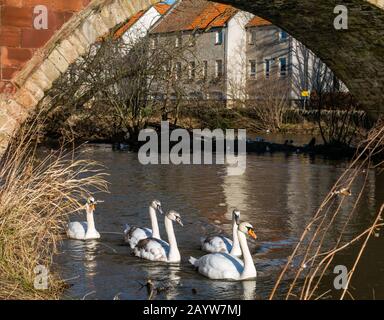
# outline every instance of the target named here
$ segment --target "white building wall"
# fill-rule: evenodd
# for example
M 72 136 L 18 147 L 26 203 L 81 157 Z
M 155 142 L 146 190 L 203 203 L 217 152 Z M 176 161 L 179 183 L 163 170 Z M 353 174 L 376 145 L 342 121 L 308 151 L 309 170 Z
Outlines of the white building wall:
M 246 97 L 246 81 L 247 71 L 246 50 L 245 52 L 247 35 L 245 25 L 249 22 L 253 15 L 249 13 L 240 11 L 228 22 L 227 30 L 226 53 L 227 90 L 226 97 L 230 106 L 231 100 L 236 100 L 245 101 Z
M 124 34 L 122 38 L 125 44 L 133 44 L 139 39 L 143 37 L 147 34 L 149 30 L 162 16 L 154 7 L 152 7 L 146 11 L 144 15 L 129 28 Z
M 316 90 L 320 87 L 324 87 L 322 90 L 326 92 L 330 90 L 333 85 L 334 76 L 332 71 L 309 49 L 300 42 L 292 37 L 291 59 L 292 63 L 292 76 L 293 88 L 291 96 L 292 99 L 301 99 L 301 94 L 302 90 L 307 90 L 311 91 Z M 348 92 L 347 88 L 340 80 L 340 92 Z

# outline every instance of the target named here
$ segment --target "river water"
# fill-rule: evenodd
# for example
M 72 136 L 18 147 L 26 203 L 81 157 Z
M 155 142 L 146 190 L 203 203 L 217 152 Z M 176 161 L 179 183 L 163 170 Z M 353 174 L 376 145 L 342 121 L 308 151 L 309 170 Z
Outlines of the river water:
M 109 145 L 91 145 L 81 148 L 81 157 L 97 160 L 105 166 L 110 184 L 110 193 L 96 195 L 97 199 L 105 201 L 97 207 L 95 214 L 96 226 L 102 237 L 97 241 L 85 241 L 63 240 L 61 252 L 56 258 L 56 266 L 70 285 L 65 294 L 65 298 L 86 299 L 147 299 L 147 290 L 141 286 L 150 278 L 160 290 L 155 299 L 263 299 L 267 298 L 279 273 L 306 225 L 333 184 L 347 166 L 347 162 L 325 160 L 321 158 L 313 158 L 303 155 L 285 155 L 281 153 L 258 155 L 247 155 L 247 165 L 245 175 L 231 176 L 224 165 L 157 165 L 143 166 L 138 161 L 136 152 L 114 152 Z M 189 256 L 199 257 L 203 254 L 199 249 L 199 236 L 222 232 L 231 235 L 231 212 L 235 208 L 241 209 L 241 220 L 252 222 L 259 239 L 249 242 L 258 274 L 257 280 L 244 282 L 212 281 L 195 272 L 188 262 Z M 149 227 L 148 203 L 155 198 L 162 201 L 164 209 L 175 209 L 181 214 L 185 227 L 175 225 L 175 231 L 182 258 L 180 265 L 170 265 L 142 260 L 130 255 L 130 249 L 122 242 L 122 231 L 125 223 Z M 372 241 L 363 257 L 353 282 L 352 294 L 355 298 L 384 299 L 384 265 L 383 236 Z M 368 185 L 361 201 L 353 226 L 349 231 L 352 235 L 364 228 L 384 200 L 384 175 L 372 170 L 368 176 Z M 346 251 L 337 259 L 342 262 L 351 262 L 352 252 Z M 324 288 L 332 287 L 332 278 L 325 281 Z M 71 220 L 85 220 L 85 216 L 79 214 Z M 159 228 L 166 239 L 162 220 Z

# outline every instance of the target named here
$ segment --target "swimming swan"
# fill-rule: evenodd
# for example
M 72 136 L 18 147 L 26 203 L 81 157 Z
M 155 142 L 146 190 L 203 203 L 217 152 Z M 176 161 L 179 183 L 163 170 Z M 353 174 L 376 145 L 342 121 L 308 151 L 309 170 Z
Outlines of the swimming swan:
M 169 243 L 169 244 L 162 240 L 157 239 L 153 238 L 141 239 L 134 249 L 135 256 L 149 260 L 154 261 L 162 261 L 171 263 L 175 263 L 180 262 L 181 259 L 179 250 L 178 250 L 176 238 L 174 233 L 173 224 L 173 220 L 183 226 L 181 219 L 180 214 L 175 211 L 171 210 L 165 216 L 165 227 Z
M 73 239 L 80 240 L 99 239 L 100 235 L 97 231 L 95 227 L 94 217 L 93 215 L 95 208 L 96 203 L 97 203 L 93 197 L 89 197 L 85 205 L 87 221 L 75 222 L 71 222 L 68 224 L 67 233 L 68 238 Z
M 237 234 L 238 226 L 240 222 L 240 211 L 235 209 L 232 214 L 232 227 L 233 241 L 232 241 L 226 237 L 220 235 L 216 236 L 212 236 L 205 238 L 201 238 L 201 249 L 204 251 L 213 253 L 218 252 L 228 253 L 235 256 L 241 256 L 241 251 Z
M 255 239 L 257 238 L 253 227 L 249 222 L 244 222 L 240 224 L 237 232 L 244 261 L 237 258 L 226 253 L 214 253 L 208 254 L 198 259 L 190 257 L 189 262 L 197 268 L 199 273 L 211 279 L 245 280 L 246 279 L 256 278 L 257 275 L 255 266 L 247 244 L 246 234 Z
M 161 239 L 159 229 L 156 212 L 163 214 L 161 202 L 157 200 L 153 200 L 149 207 L 149 212 L 151 223 L 152 229 L 147 228 L 143 227 L 139 227 L 126 225 L 124 232 L 124 238 L 125 242 L 129 244 L 132 250 L 137 244 L 140 240 L 153 237 L 154 238 Z

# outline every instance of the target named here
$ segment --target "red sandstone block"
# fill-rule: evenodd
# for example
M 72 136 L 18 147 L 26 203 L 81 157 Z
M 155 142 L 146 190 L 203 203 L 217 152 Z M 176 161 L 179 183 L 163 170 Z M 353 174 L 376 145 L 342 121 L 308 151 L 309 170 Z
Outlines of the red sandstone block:
M 2 26 L 28 27 L 32 27 L 33 26 L 33 22 L 32 18 L 33 14 L 33 9 L 31 8 L 25 8 L 27 7 L 20 8 L 8 6 L 3 6 L 1 12 L 1 22 Z
M 14 97 L 16 102 L 27 109 L 29 109 L 37 105 L 38 101 L 35 98 L 29 91 L 24 88 L 20 88 L 17 92 Z
M 65 21 L 65 13 L 56 11 L 49 10 L 48 15 L 48 29 L 57 30 L 61 28 Z
M 83 0 L 24 0 L 23 2 L 23 6 L 34 7 L 38 5 L 44 5 L 50 10 L 67 11 L 71 11 L 76 12 L 81 10 L 84 6 Z
M 15 67 L 19 68 L 20 67 L 27 61 L 32 58 L 32 52 L 30 49 L 18 48 L 10 48 L 2 47 L 1 50 L 1 64 L 4 68 L 5 66 L 10 67 Z
M 72 17 L 74 13 L 72 12 L 64 12 L 64 22 L 66 22 Z
M 56 5 L 58 5 L 58 10 L 66 11 L 70 11 L 75 12 L 79 11 L 84 8 L 84 5 L 83 0 L 67 0 L 65 1 L 57 1 L 60 2 Z
M 21 47 L 24 48 L 39 48 L 43 46 L 52 36 L 54 32 L 53 30 L 44 30 L 28 29 L 24 29 L 22 30 L 21 41 Z
M 10 94 L 14 94 L 17 90 L 15 86 L 9 81 L 1 81 L 0 79 L 0 93 Z
M 11 80 L 18 70 L 17 68 L 2 68 L 1 73 L 1 79 L 4 80 Z
M 21 46 L 20 45 L 20 41 L 21 35 L 20 29 L 15 27 L 7 27 L 5 26 L 0 28 L 0 46 L 17 47 Z
M 22 7 L 23 3 L 23 0 L 3 0 L 3 4 L 6 5 L 16 7 Z

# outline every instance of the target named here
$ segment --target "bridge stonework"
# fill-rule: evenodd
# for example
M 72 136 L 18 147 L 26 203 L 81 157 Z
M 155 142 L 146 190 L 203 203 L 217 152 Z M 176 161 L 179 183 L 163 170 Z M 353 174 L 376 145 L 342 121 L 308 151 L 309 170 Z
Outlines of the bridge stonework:
M 161 1 L 158 0 L 93 0 L 88 4 L 89 0 L 0 0 L 0 47 L 1 51 L 0 106 L 0 152 L 6 147 L 9 140 L 21 124 L 34 110 L 54 81 L 67 70 L 68 66 L 87 51 L 95 40 L 139 11 Z M 384 0 L 338 0 L 218 0 L 217 2 L 227 3 L 246 11 L 259 15 L 284 29 L 315 52 L 335 73 L 347 86 L 351 92 L 373 118 L 384 111 Z M 32 5 L 39 3 L 47 6 L 55 22 L 51 28 L 38 35 L 32 28 Z M 348 30 L 335 30 L 333 23 L 335 17 L 334 8 L 336 4 L 343 4 L 349 9 L 349 21 Z

